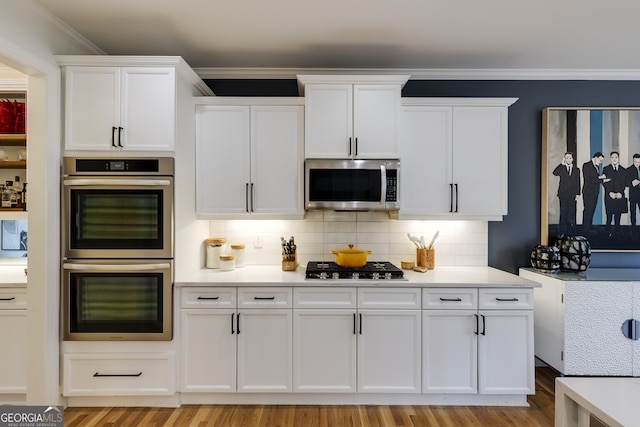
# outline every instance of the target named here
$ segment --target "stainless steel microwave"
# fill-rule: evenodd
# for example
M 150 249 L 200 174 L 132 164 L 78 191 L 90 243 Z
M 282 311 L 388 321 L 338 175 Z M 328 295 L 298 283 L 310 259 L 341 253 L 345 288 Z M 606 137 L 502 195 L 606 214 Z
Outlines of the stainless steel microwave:
M 400 165 L 400 160 L 344 160 L 322 159 L 306 159 L 305 164 L 305 209 L 311 210 L 366 211 L 370 210 L 391 211 L 399 209 L 398 192 Z

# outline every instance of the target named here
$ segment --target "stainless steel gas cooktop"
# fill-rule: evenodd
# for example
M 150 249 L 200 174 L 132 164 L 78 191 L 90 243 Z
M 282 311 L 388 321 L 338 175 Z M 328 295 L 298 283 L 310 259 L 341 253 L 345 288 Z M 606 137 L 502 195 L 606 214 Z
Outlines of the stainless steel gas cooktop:
M 343 279 L 366 280 L 404 280 L 404 274 L 402 270 L 389 262 L 367 262 L 365 266 L 357 268 L 353 268 L 341 267 L 334 262 L 316 261 L 310 261 L 307 265 L 305 278 L 310 279 Z

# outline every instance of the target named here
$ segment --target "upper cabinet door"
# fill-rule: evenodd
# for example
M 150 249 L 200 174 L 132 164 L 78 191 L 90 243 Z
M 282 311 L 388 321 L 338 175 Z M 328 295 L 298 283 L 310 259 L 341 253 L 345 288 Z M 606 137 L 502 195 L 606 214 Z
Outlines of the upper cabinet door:
M 353 103 L 353 89 L 351 84 L 308 84 L 305 89 L 305 158 L 337 158 L 344 159 L 352 157 L 352 147 L 353 121 L 352 117 Z
M 259 214 L 304 215 L 303 204 L 303 150 L 304 106 L 251 106 L 251 182 L 252 212 Z
M 400 213 L 404 215 L 436 215 L 449 214 L 451 210 L 452 157 L 451 146 L 452 120 L 452 108 L 444 106 L 409 106 L 403 108 L 401 139 L 401 162 Z
M 114 133 L 114 126 L 117 127 L 120 121 L 120 102 L 121 84 L 119 67 L 67 67 L 65 83 L 65 150 L 108 150 L 117 145 L 117 128 Z
M 250 170 L 250 106 L 225 106 L 201 105 L 196 107 L 196 211 L 202 214 L 215 213 L 236 214 L 249 212 Z
M 157 67 L 153 68 L 145 67 L 128 67 L 122 69 L 122 82 L 121 115 L 120 125 L 122 129 L 121 144 L 126 150 L 174 150 L 176 135 L 175 125 L 176 119 L 175 78 L 175 69 L 168 67 Z
M 507 214 L 507 109 L 500 107 L 454 107 L 453 148 L 453 172 L 454 182 L 457 186 L 457 213 L 464 214 L 501 216 Z
M 398 148 L 400 110 L 401 106 L 401 85 L 354 85 L 353 106 L 353 146 L 352 150 L 354 158 L 371 159 L 394 159 L 399 157 Z

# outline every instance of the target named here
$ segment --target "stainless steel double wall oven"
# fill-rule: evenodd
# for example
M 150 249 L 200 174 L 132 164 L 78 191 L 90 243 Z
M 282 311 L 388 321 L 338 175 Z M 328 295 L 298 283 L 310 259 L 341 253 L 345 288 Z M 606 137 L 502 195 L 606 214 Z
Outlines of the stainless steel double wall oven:
M 173 237 L 174 165 L 174 158 L 106 158 L 66 157 L 63 164 L 63 216 L 62 233 L 63 251 L 62 276 L 63 292 L 63 335 L 65 340 L 172 340 Z

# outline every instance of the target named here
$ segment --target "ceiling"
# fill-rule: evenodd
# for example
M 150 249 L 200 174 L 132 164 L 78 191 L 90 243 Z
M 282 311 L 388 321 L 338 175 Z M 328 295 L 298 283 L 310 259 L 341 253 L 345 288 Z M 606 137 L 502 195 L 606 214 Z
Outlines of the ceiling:
M 42 5 L 108 55 L 180 55 L 194 68 L 327 68 L 416 69 L 485 69 L 576 70 L 580 69 L 617 70 L 640 69 L 640 56 L 638 52 L 640 2 L 636 0 L 609 2 L 598 0 L 326 0 L 315 2 L 304 0 L 38 0 Z

